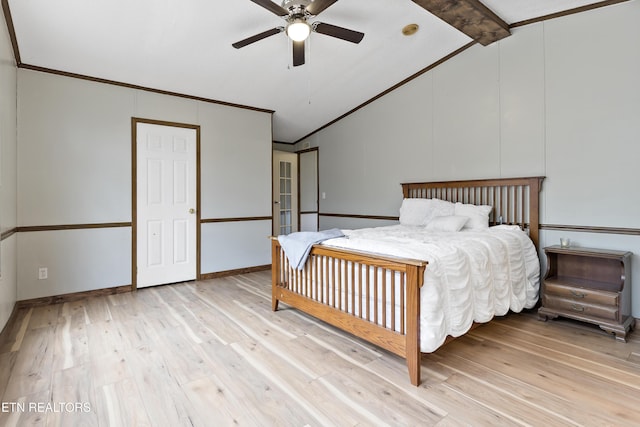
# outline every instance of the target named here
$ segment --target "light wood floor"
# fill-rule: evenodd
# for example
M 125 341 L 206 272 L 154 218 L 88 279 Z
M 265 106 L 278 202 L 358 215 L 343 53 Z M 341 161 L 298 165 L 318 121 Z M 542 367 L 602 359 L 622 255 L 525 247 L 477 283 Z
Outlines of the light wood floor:
M 493 426 L 497 425 L 534 426 L 613 426 L 638 425 L 640 414 L 640 331 L 632 334 L 628 343 L 621 343 L 596 328 L 565 320 L 539 322 L 534 314 L 512 314 L 487 324 L 422 358 L 422 386 L 410 386 L 404 361 L 282 305 L 277 313 L 270 310 L 270 271 L 199 282 L 165 286 L 74 302 L 19 310 L 0 337 L 0 426 L 46 425 L 51 426 L 231 426 L 363 426 L 382 425 Z

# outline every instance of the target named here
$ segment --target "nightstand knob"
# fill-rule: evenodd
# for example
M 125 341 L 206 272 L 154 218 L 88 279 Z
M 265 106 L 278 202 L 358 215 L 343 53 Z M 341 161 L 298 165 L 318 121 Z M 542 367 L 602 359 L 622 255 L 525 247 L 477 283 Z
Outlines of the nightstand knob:
M 572 295 L 573 296 L 577 298 L 583 298 L 587 295 L 586 294 L 578 292 L 574 291 L 576 290 L 572 290 L 570 291 Z
M 584 307 L 580 306 L 574 304 L 573 306 L 572 304 L 572 309 L 575 311 L 579 312 L 583 312 L 584 311 Z

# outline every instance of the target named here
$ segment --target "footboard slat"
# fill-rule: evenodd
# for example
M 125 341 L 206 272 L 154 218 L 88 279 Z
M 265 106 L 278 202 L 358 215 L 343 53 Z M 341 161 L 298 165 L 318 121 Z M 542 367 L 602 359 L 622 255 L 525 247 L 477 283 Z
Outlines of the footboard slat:
M 314 246 L 303 269 L 298 270 L 291 267 L 277 239 L 272 238 L 272 309 L 277 310 L 279 300 L 317 318 L 366 340 L 406 359 L 412 384 L 419 385 L 420 379 L 419 318 L 419 293 L 427 262 L 400 258 L 373 256 L 368 254 L 326 247 L 319 245 Z
M 373 271 L 373 290 L 374 296 L 372 302 L 373 300 L 373 322 L 377 324 L 378 322 L 378 304 L 376 303 L 379 299 L 378 284 L 378 268 L 374 266 Z M 370 320 L 372 319 L 367 319 Z
M 391 312 L 390 314 L 391 328 L 392 330 L 396 330 L 396 309 L 395 305 L 396 301 L 395 294 L 396 290 L 395 283 L 395 275 L 391 275 L 390 277 L 391 281 L 390 286 L 390 294 L 391 298 L 390 305 Z
M 400 291 L 400 311 L 404 313 L 406 311 L 405 294 L 405 278 L 401 276 Z M 403 316 L 401 319 L 401 325 L 400 329 L 403 334 L 405 333 L 406 329 L 405 330 L 406 326 L 405 318 Z

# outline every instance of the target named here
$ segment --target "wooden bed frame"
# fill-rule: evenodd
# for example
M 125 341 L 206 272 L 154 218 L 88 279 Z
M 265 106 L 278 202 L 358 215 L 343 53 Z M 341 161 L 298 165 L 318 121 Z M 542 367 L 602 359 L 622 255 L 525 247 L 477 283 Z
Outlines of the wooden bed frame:
M 272 238 L 272 309 L 276 311 L 280 301 L 400 356 L 406 359 L 411 383 L 416 386 L 420 384 L 420 314 L 419 295 L 427 262 L 403 258 L 397 258 L 318 245 L 314 245 L 303 269 L 298 271 L 290 266 L 277 238 Z M 489 205 L 493 207 L 489 220 L 490 224 L 518 224 L 529 233 L 534 245 L 538 248 L 539 218 L 539 194 L 544 177 L 515 178 L 402 184 L 404 198 L 432 198 L 479 205 Z M 391 294 L 390 313 L 378 309 L 378 304 L 362 304 L 362 299 L 377 301 L 381 298 L 383 307 L 387 305 L 386 297 Z M 395 301 L 395 295 L 400 295 L 399 301 Z M 336 273 L 344 270 L 348 273 Z

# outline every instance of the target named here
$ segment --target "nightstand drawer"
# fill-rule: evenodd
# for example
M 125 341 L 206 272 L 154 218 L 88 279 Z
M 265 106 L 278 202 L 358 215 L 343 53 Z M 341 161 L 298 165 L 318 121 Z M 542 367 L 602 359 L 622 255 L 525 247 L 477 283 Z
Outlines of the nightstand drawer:
M 583 301 L 577 301 L 574 299 L 567 299 L 552 295 L 543 295 L 543 305 L 550 309 L 554 309 L 581 316 L 595 317 L 608 320 L 618 320 L 619 316 L 619 310 L 618 306 L 614 306 L 591 304 L 586 303 Z
M 549 283 L 545 283 L 545 293 L 551 296 L 555 296 L 571 300 L 583 304 L 594 304 L 610 306 L 618 306 L 619 302 L 619 293 L 615 292 L 597 291 L 597 290 L 574 287 L 563 285 Z

